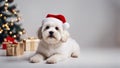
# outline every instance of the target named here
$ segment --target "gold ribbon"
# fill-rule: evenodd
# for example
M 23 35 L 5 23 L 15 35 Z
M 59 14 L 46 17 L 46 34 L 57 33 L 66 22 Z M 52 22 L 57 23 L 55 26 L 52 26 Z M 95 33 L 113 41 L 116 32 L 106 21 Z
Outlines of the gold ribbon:
M 15 54 L 15 45 L 10 43 L 8 44 L 7 45 L 7 56 L 14 56 Z
M 23 43 L 19 42 L 18 44 L 14 44 L 10 43 L 7 45 L 7 51 L 6 49 L 7 55 L 8 56 L 15 56 L 22 55 L 24 52 L 24 47 Z
M 35 38 L 33 37 L 27 39 L 31 40 L 30 43 L 30 51 L 34 51 L 35 49 L 35 40 L 34 42 Z

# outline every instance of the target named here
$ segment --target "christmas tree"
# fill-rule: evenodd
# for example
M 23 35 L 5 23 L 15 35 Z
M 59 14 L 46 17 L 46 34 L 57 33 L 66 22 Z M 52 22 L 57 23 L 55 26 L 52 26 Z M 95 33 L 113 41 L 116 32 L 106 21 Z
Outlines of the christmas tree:
M 0 45 L 4 40 L 5 42 L 5 38 L 9 36 L 17 40 L 18 41 L 22 40 L 21 39 L 21 37 L 20 39 L 21 35 L 25 33 L 25 30 L 22 28 L 20 23 L 18 23 L 21 19 L 18 13 L 19 13 L 19 10 L 16 9 L 16 5 L 13 4 L 14 0 L 0 0 Z

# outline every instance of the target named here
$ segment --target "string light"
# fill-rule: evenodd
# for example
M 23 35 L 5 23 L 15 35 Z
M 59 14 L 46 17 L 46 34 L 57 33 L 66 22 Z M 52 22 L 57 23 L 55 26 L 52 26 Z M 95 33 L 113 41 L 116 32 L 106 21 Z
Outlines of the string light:
M 8 3 L 5 3 L 5 6 L 8 7 Z
M 19 34 L 22 35 L 22 33 L 23 32 L 19 31 Z
M 17 14 L 17 13 L 13 8 L 12 12 L 15 14 Z
M 9 11 L 7 9 L 9 8 L 5 6 L 4 8 L 7 13 Z
M 4 24 L 1 26 L 6 28 L 6 30 L 10 30 L 9 25 L 8 27 L 8 23 Z
M 4 19 L 6 19 L 6 16 L 4 16 Z
M 8 27 L 8 26 L 7 22 L 6 24 L 3 24 L 2 27 Z
M 6 27 L 6 30 L 10 30 L 10 28 L 8 27 Z
M 10 30 L 9 26 L 7 24 L 6 29 L 6 30 Z
M 9 25 L 13 26 L 13 22 Z
M 2 17 L 2 14 L 0 14 L 0 17 Z
M 22 18 L 18 17 L 14 20 L 17 22 L 19 22 L 21 19 Z
M 3 31 L 0 31 L 0 35 L 2 32 Z
M 15 10 L 14 14 L 17 14 Z
M 0 35 L 3 31 L 0 27 Z
M 4 8 L 6 11 L 8 7 L 4 7 Z
M 8 0 L 4 0 L 7 2 L 8 2 Z
M 12 18 L 11 22 L 19 22 L 21 20 L 20 16 L 19 18 L 13 19 Z
M 12 36 L 15 38 L 16 38 L 16 35 Z
M 14 20 L 17 22 L 20 20 L 16 19 Z
M 3 31 L 0 31 L 0 35 L 2 32 Z
M 12 31 L 8 32 L 11 34 L 12 34 Z
M 27 32 L 24 30 L 21 32 L 24 34 Z
M 5 27 L 4 23 L 2 26 L 3 27 Z
M 19 22 L 21 19 L 20 17 L 17 18 Z
M 7 40 L 5 37 L 4 39 L 5 43 Z

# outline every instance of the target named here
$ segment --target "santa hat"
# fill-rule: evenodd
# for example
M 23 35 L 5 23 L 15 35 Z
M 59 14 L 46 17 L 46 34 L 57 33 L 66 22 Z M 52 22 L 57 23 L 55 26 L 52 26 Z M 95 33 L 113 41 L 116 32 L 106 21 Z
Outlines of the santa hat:
M 48 14 L 44 20 L 43 19 L 42 23 L 49 22 L 54 22 L 58 23 L 62 25 L 64 29 L 68 29 L 70 26 L 68 22 L 67 24 L 65 17 L 64 16 L 60 14 L 56 15 L 52 14 Z

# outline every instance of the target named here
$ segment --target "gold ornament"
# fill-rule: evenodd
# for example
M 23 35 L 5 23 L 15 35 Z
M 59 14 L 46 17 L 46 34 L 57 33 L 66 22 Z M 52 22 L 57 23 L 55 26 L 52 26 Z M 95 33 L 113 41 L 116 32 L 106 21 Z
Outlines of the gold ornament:
M 11 23 L 11 26 L 13 26 L 13 23 Z
M 8 27 L 8 26 L 7 22 L 6 24 L 3 24 L 2 27 Z
M 5 24 L 3 24 L 2 27 L 4 27 L 8 30 L 10 30 L 10 29 L 7 23 Z
M 12 12 L 15 14 L 17 14 L 16 10 L 13 9 Z
M 4 19 L 6 19 L 6 16 L 4 16 Z
M 19 34 L 22 35 L 22 33 L 23 32 L 19 31 Z
M 0 17 L 2 17 L 2 14 L 0 14 Z
M 16 35 L 12 36 L 15 38 L 16 38 Z
M 12 31 L 8 32 L 11 34 L 12 34 Z
M 24 34 L 27 32 L 24 30 L 21 32 Z
M 8 0 L 5 0 L 5 2 L 8 2 Z
M 1 30 L 0 28 L 0 35 L 3 31 L 2 28 Z
M 8 7 L 8 3 L 5 3 L 5 6 Z
M 16 14 L 16 12 L 13 13 Z
M 15 12 L 14 8 L 13 10 L 12 8 L 12 12 Z
M 19 21 L 22 19 L 19 17 L 16 19 Z
M 7 40 L 5 37 L 4 39 L 5 43 Z
M 8 30 L 10 30 L 10 28 L 8 27 L 5 28 Z
M 15 19 L 16 22 L 18 22 L 18 19 Z
M 3 27 L 5 27 L 4 23 L 2 26 Z
M 8 12 L 8 9 L 7 11 L 8 7 L 4 7 L 5 11 Z
M 0 31 L 0 35 L 2 32 L 3 31 Z

